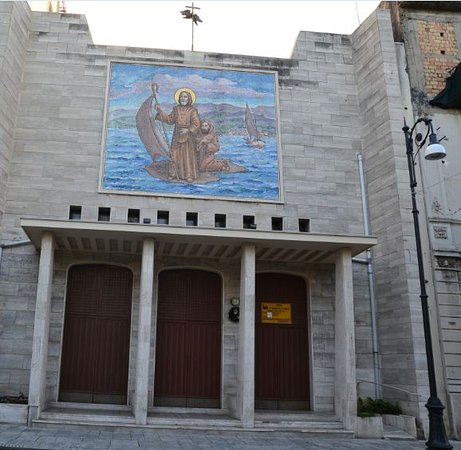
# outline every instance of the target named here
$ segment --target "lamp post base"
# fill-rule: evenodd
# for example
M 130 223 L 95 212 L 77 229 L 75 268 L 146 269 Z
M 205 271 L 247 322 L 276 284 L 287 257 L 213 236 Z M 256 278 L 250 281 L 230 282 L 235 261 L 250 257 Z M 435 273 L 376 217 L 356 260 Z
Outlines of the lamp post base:
M 428 450 L 449 450 L 453 449 L 452 445 L 449 442 L 446 433 L 443 420 L 443 413 L 444 407 L 438 397 L 430 397 L 425 405 L 429 413 L 429 437 L 426 446 Z

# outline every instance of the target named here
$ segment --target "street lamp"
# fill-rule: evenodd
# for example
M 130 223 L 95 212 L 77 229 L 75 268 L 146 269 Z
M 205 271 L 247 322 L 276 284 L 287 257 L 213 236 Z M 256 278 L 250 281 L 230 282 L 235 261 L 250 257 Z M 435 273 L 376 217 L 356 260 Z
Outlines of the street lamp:
M 419 118 L 415 123 L 411 129 L 404 123 L 403 131 L 405 135 L 406 151 L 410 181 L 410 185 L 412 200 L 412 212 L 413 216 L 419 273 L 420 291 L 420 297 L 421 301 L 427 362 L 430 396 L 425 406 L 428 410 L 429 418 L 429 436 L 426 444 L 427 450 L 438 449 L 450 450 L 453 448 L 449 442 L 446 433 L 443 420 L 443 414 L 444 406 L 438 397 L 437 392 L 431 334 L 428 304 L 427 300 L 428 296 L 426 292 L 421 243 L 421 238 L 419 226 L 419 213 L 416 202 L 416 193 L 415 189 L 417 185 L 415 169 L 415 155 L 413 152 L 413 135 L 417 125 L 423 123 L 427 129 L 425 137 L 420 133 L 416 133 L 415 142 L 417 149 L 416 155 L 429 138 L 429 143 L 425 151 L 424 159 L 431 160 L 438 160 L 446 157 L 446 152 L 443 146 L 439 142 L 433 128 L 431 119 L 425 118 Z

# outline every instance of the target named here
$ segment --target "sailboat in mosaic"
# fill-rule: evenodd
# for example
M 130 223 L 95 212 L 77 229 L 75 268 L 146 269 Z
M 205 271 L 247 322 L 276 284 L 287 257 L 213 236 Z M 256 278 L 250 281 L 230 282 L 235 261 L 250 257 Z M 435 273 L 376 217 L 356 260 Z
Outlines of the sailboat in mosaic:
M 247 102 L 245 113 L 245 123 L 248 135 L 246 139 L 246 143 L 251 146 L 255 148 L 260 149 L 264 147 L 265 143 L 262 139 L 262 136 L 256 125 L 256 122 L 252 111 Z
M 154 93 L 145 100 L 139 109 L 136 115 L 136 125 L 140 139 L 151 156 L 154 163 L 155 161 L 162 157 L 169 160 L 170 158 L 169 152 L 170 152 L 169 146 L 164 135 L 160 132 L 159 128 L 155 125 L 155 121 L 151 115 L 152 105 L 155 95 Z

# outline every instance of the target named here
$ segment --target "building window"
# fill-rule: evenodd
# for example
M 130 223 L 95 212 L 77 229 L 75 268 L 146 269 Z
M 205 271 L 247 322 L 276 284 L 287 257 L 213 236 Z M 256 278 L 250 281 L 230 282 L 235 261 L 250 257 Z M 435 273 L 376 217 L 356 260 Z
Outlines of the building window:
M 283 218 L 281 217 L 272 217 L 272 230 L 277 231 L 282 231 L 283 229 Z
M 81 214 L 82 206 L 72 205 L 69 208 L 69 219 L 72 220 L 81 220 Z
M 138 209 L 128 209 L 128 215 L 127 219 L 129 223 L 139 223 L 140 221 L 140 210 Z
M 243 217 L 243 228 L 246 229 L 256 229 L 257 227 L 255 223 L 255 216 L 245 215 Z
M 215 214 L 215 227 L 224 228 L 226 227 L 226 215 L 224 214 Z
M 310 220 L 308 219 L 299 219 L 299 231 L 302 232 L 309 232 L 310 230 Z
M 170 224 L 169 223 L 169 211 L 158 211 L 157 214 L 157 224 L 166 225 Z
M 98 221 L 110 221 L 110 215 L 111 209 L 107 207 L 99 207 L 98 210 Z
M 198 224 L 198 213 L 194 212 L 187 212 L 186 215 L 186 226 L 197 226 Z

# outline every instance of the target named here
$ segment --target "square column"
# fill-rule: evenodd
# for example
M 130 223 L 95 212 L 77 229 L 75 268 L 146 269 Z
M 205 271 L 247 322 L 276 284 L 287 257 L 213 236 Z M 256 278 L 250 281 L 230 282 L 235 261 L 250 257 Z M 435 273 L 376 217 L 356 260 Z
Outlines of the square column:
M 255 246 L 252 244 L 247 244 L 242 247 L 240 289 L 240 309 L 239 332 L 238 369 L 237 414 L 244 428 L 254 428 L 254 398 L 255 392 L 254 388 L 255 376 Z
M 54 238 L 51 232 L 45 231 L 42 235 L 36 300 L 36 304 L 32 350 L 29 391 L 29 416 L 28 420 L 30 425 L 32 420 L 38 418 L 41 411 L 44 409 L 46 401 L 46 376 L 48 352 L 49 328 L 50 320 L 52 284 L 54 260 Z
M 353 292 L 352 258 L 350 249 L 345 248 L 338 251 L 336 259 L 336 276 L 335 283 L 336 287 L 335 300 L 335 411 L 338 417 L 343 421 L 344 427 L 348 430 L 354 430 L 357 411 L 356 375 L 355 366 L 355 332 Z
M 136 424 L 143 425 L 147 424 L 148 401 L 149 373 L 152 313 L 153 284 L 154 276 L 154 254 L 155 246 L 153 238 L 144 238 L 143 244 L 140 286 L 140 292 L 138 326 L 137 354 L 136 367 L 135 392 L 134 397 L 134 413 Z

